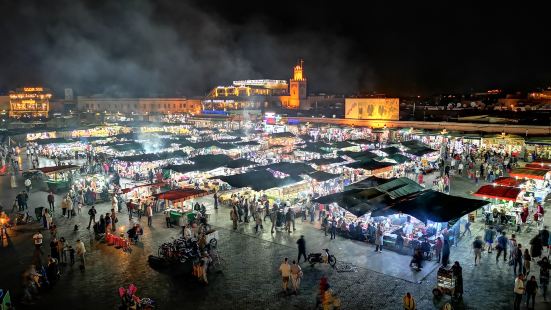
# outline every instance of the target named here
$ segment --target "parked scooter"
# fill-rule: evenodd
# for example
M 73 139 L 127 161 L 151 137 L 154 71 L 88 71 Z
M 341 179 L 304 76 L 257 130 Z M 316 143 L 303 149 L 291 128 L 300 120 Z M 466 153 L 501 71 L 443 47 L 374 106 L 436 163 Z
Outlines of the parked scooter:
M 322 250 L 326 252 L 324 253 L 310 253 L 307 258 L 309 263 L 312 267 L 317 263 L 325 263 L 330 265 L 335 268 L 336 263 L 336 259 L 334 255 L 330 254 L 328 249 L 324 249 Z

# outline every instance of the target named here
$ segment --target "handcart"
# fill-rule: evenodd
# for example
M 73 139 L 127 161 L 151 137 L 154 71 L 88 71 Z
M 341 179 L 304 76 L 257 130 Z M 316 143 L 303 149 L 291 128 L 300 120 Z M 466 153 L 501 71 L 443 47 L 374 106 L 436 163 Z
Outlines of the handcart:
M 433 293 L 434 297 L 439 298 L 443 296 L 444 294 L 449 295 L 453 297 L 456 285 L 456 279 L 451 268 L 440 267 L 437 273 L 437 287 L 433 289 Z

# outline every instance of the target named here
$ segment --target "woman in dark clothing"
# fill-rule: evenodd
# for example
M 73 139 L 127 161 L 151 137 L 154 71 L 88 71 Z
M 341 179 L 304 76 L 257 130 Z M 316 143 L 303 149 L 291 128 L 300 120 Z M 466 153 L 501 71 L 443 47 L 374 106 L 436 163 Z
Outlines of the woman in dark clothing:
M 462 298 L 463 290 L 463 289 L 462 268 L 457 260 L 455 262 L 451 269 L 456 280 L 454 294 L 457 298 L 458 297 Z
M 531 248 L 531 256 L 534 257 L 540 257 L 542 253 L 542 242 L 538 233 L 530 242 Z
M 551 265 L 548 258 L 547 257 L 543 257 L 543 259 L 537 263 L 540 267 L 540 284 L 542 288 L 542 294 L 545 302 L 546 300 L 547 302 L 547 289 L 549 282 Z
M 442 265 L 445 267 L 447 267 L 449 261 L 450 251 L 450 247 L 448 239 L 444 239 L 444 242 L 442 252 Z
M 530 299 L 532 299 L 532 309 L 534 309 L 535 303 L 535 298 L 538 287 L 538 285 L 535 276 L 532 276 L 528 282 L 526 284 L 526 306 L 529 310 L 530 309 L 529 304 Z

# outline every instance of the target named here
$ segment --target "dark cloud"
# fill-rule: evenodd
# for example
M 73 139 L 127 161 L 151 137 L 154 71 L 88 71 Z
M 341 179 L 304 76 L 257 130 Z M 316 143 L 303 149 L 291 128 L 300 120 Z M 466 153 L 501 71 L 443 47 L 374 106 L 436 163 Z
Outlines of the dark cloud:
M 107 1 L 95 0 L 27 1 L 5 0 L 0 2 L 0 27 L 3 43 L 0 49 L 0 90 L 7 90 L 23 85 L 40 84 L 59 90 L 70 86 L 81 94 L 103 93 L 124 96 L 189 96 L 206 94 L 211 87 L 237 79 L 260 78 L 288 79 L 297 58 L 304 58 L 310 90 L 340 93 L 377 90 L 395 94 L 464 90 L 491 87 L 531 87 L 549 84 L 551 77 L 551 66 L 542 42 L 546 36 L 545 10 L 500 6 L 488 8 L 467 5 L 460 7 L 450 3 L 373 4 L 365 9 L 356 1 L 333 2 L 329 5 L 316 2 L 209 1 L 127 0 Z

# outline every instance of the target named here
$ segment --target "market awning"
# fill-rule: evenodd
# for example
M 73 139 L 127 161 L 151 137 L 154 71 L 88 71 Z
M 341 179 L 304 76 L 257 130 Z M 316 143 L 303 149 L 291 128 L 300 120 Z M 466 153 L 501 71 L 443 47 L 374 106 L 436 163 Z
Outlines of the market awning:
M 346 187 L 347 189 L 360 188 L 364 189 L 372 187 L 375 187 L 382 184 L 395 180 L 395 178 L 386 179 L 377 177 L 376 176 L 372 176 L 356 183 L 354 183 Z
M 525 181 L 521 179 L 518 179 L 510 177 L 500 177 L 496 179 L 493 183 L 497 185 L 513 187 L 517 187 L 525 183 Z
M 40 145 L 53 144 L 64 144 L 78 142 L 75 140 L 64 138 L 48 138 L 46 139 L 39 139 L 35 141 L 36 143 Z
M 490 185 L 483 185 L 472 195 L 485 198 L 490 198 L 511 201 L 516 201 L 519 194 L 522 190 L 520 188 L 516 187 L 503 186 L 497 185 L 498 186 Z
M 356 140 L 350 140 L 349 142 L 359 145 L 367 145 L 375 143 L 376 142 L 371 140 L 365 139 L 358 139 Z
M 331 147 L 339 149 L 341 149 L 356 146 L 356 145 L 351 143 L 347 141 L 338 141 L 340 142 L 335 142 L 331 144 Z
M 226 183 L 235 188 L 243 188 L 248 187 L 256 191 L 265 190 L 280 187 L 291 185 L 300 182 L 301 180 L 293 178 L 294 177 L 278 178 L 274 177 L 273 174 L 266 170 L 259 170 L 255 171 L 251 171 L 246 173 L 228 176 L 217 176 L 210 179 L 218 179 Z
M 423 190 L 423 187 L 416 182 L 407 178 L 403 177 L 388 182 L 375 187 L 379 190 L 386 193 L 393 199 L 395 199 L 416 192 Z
M 406 214 L 412 216 L 425 223 L 429 220 L 435 222 L 448 222 L 459 218 L 468 213 L 478 209 L 489 203 L 483 200 L 478 200 L 449 195 L 439 192 L 431 190 L 426 190 L 414 193 L 397 199 L 391 202 L 386 206 L 373 211 L 371 217 L 386 216 L 394 214 Z
M 409 148 L 405 151 L 404 152 L 408 154 L 415 155 L 413 156 L 421 157 L 425 155 L 437 152 L 439 151 L 426 147 L 422 146 L 424 147 L 410 148 Z
M 390 163 L 380 162 L 373 160 L 366 160 L 362 161 L 358 161 L 344 165 L 347 167 L 355 169 L 359 169 L 359 168 L 370 171 L 377 170 L 390 167 L 395 165 L 394 163 Z
M 169 169 L 181 173 L 186 173 L 196 171 L 201 172 L 213 170 L 217 168 L 222 167 L 229 163 L 231 160 L 230 156 L 219 154 L 215 155 L 200 155 L 189 159 L 195 163 L 193 164 L 173 165 L 169 165 L 164 168 Z
M 45 174 L 59 173 L 73 170 L 78 169 L 81 167 L 77 165 L 65 165 L 63 166 L 55 166 L 38 168 L 37 170 L 38 170 Z
M 512 170 L 512 171 L 508 174 L 513 177 L 524 178 L 542 180 L 544 180 L 546 175 L 549 171 L 547 170 L 536 169 L 524 168 L 517 168 Z
M 167 184 L 164 182 L 155 182 L 157 183 L 153 183 L 138 185 L 130 188 L 126 188 L 122 189 L 122 193 L 125 194 L 135 189 L 145 187 L 161 187 Z
M 284 173 L 293 176 L 298 176 L 302 174 L 307 174 L 311 173 L 315 171 L 311 166 L 305 163 L 300 163 L 280 162 L 264 166 L 258 167 L 257 170 L 261 170 L 270 169 Z
M 289 132 L 280 132 L 278 133 L 273 133 L 269 136 L 272 138 L 292 138 L 296 136 L 293 133 Z
M 178 150 L 179 151 L 170 152 L 152 153 L 127 156 L 117 157 L 116 159 L 120 161 L 129 162 L 150 162 L 160 160 L 165 160 L 175 158 L 182 158 L 188 155 L 184 151 Z
M 382 157 L 382 160 L 387 159 L 387 160 L 391 160 L 397 163 L 398 164 L 406 163 L 411 161 L 411 159 L 401 154 L 393 154 L 386 157 Z
M 401 150 L 399 148 L 391 146 L 392 147 L 387 147 L 379 149 L 381 151 L 389 155 L 391 155 L 396 154 L 401 152 Z
M 308 163 L 317 165 L 318 166 L 328 165 L 340 163 L 344 163 L 346 161 L 339 157 L 335 157 L 337 158 L 323 158 L 315 159 L 308 161 Z
M 529 163 L 525 165 L 525 168 L 534 169 L 551 171 L 551 168 L 549 163 L 545 163 L 541 162 L 542 163 Z
M 340 177 L 340 175 L 339 174 L 335 174 L 329 173 L 322 171 L 317 171 L 315 172 L 307 175 L 311 178 L 319 182 L 323 182 L 326 181 Z
M 370 151 L 357 152 L 347 151 L 339 151 L 338 154 L 340 155 L 349 157 L 356 160 L 363 159 L 369 159 L 378 157 L 379 156 Z
M 155 194 L 153 196 L 160 200 L 167 200 L 175 202 L 176 201 L 182 201 L 204 196 L 208 194 L 208 192 L 203 190 L 191 189 L 178 189 L 176 190 L 172 190 L 161 193 Z
M 226 167 L 234 169 L 238 168 L 249 167 L 255 165 L 257 165 L 257 163 L 243 158 L 240 158 L 229 162 L 226 166 Z

